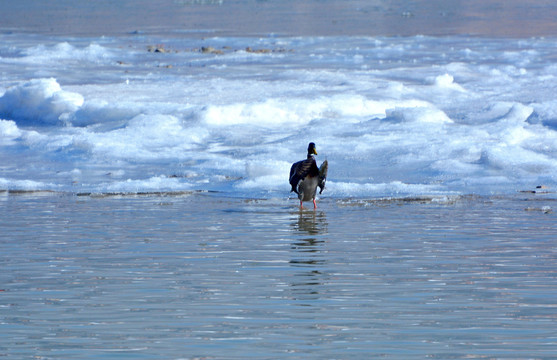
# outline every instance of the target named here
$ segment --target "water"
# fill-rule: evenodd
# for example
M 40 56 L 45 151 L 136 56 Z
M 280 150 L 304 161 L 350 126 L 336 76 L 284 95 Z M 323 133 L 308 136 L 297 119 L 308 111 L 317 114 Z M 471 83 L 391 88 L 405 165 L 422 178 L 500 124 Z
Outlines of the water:
M 98 0 L 93 3 L 86 0 L 59 0 L 55 2 L 39 3 L 33 0 L 21 0 L 16 2 L 3 2 L 0 6 L 0 29 L 15 32 L 25 32 L 57 35 L 102 36 L 122 35 L 136 32 L 165 34 L 179 32 L 188 36 L 203 36 L 207 33 L 219 36 L 260 36 L 269 34 L 315 36 L 403 36 L 424 35 L 441 36 L 462 34 L 514 38 L 537 37 L 557 34 L 557 26 L 554 20 L 557 13 L 557 6 L 552 0 L 533 0 L 526 2 L 518 0 L 468 0 L 464 2 L 456 0 L 419 0 L 415 1 L 399 0 L 307 0 L 303 2 L 291 0 L 161 0 L 156 2 L 145 0 Z
M 320 201 L 318 211 L 300 211 L 286 200 L 245 200 L 201 194 L 159 197 L 83 197 L 51 194 L 43 195 L 10 195 L 3 199 L 1 258 L 1 326 L 0 353 L 7 358 L 84 359 L 111 358 L 155 359 L 230 358 L 379 358 L 401 359 L 422 358 L 455 359 L 485 357 L 495 359 L 553 359 L 557 346 L 555 303 L 557 279 L 555 275 L 555 215 L 543 213 L 555 200 L 528 196 L 515 199 L 501 198 L 418 199 L 402 201 Z

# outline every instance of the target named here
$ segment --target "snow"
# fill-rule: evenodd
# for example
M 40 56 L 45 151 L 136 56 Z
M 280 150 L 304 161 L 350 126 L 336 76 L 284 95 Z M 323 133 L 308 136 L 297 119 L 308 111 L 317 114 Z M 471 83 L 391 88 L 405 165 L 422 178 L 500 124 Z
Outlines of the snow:
M 308 141 L 317 143 L 319 163 L 327 159 L 330 165 L 327 188 L 322 197 L 363 197 L 509 193 L 539 185 L 555 186 L 557 171 L 557 103 L 554 99 L 557 70 L 553 63 L 557 48 L 553 39 L 500 40 L 465 37 L 431 37 L 387 38 L 341 37 L 163 39 L 154 37 L 103 38 L 90 41 L 13 34 L 1 35 L 0 80 L 0 147 L 3 153 L 1 189 L 33 189 L 81 192 L 212 190 L 233 196 L 289 196 L 288 171 L 290 164 L 304 158 Z M 154 53 L 147 51 L 147 44 L 166 43 L 173 51 Z M 210 45 L 224 54 L 203 54 L 196 49 Z M 245 51 L 246 47 L 285 50 L 256 53 Z

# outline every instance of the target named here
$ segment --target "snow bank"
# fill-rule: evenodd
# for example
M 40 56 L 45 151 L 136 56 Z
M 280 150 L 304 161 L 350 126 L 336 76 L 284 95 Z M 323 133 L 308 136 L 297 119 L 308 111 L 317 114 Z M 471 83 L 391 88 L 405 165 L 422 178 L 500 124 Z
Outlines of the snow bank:
M 35 79 L 14 87 L 8 89 L 0 98 L 0 117 L 16 121 L 17 124 L 34 125 L 54 125 L 62 123 L 83 104 L 84 100 L 80 94 L 63 90 L 55 79 L 52 78 L 48 79 Z

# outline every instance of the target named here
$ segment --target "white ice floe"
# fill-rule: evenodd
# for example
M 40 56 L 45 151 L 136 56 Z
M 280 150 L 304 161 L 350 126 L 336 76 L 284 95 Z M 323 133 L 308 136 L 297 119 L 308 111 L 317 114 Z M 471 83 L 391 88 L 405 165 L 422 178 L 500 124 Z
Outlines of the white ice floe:
M 0 142 L 3 177 L 0 188 L 52 188 L 70 191 L 121 192 L 175 190 L 213 190 L 236 196 L 289 196 L 288 172 L 290 164 L 304 158 L 308 141 L 317 143 L 318 161 L 329 160 L 329 179 L 323 197 L 366 197 L 431 194 L 507 193 L 541 184 L 557 185 L 557 68 L 553 63 L 557 50 L 552 41 L 538 38 L 518 41 L 460 37 L 364 38 L 247 38 L 167 39 L 168 53 L 148 52 L 146 43 L 161 44 L 162 38 L 107 38 L 89 42 L 62 37 L 55 39 L 14 35 L 2 36 L 0 72 L 5 75 L 0 82 Z M 223 53 L 204 54 L 196 49 L 209 45 Z M 247 47 L 272 49 L 258 54 L 246 51 Z

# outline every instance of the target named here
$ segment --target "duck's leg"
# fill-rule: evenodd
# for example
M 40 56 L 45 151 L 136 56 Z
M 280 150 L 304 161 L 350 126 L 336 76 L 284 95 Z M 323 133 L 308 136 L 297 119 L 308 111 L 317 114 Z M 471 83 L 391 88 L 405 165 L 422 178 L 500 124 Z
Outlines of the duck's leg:
M 303 209 L 303 202 L 304 201 L 300 200 L 300 209 Z
M 313 198 L 314 209 L 316 209 L 317 208 L 315 198 Z

